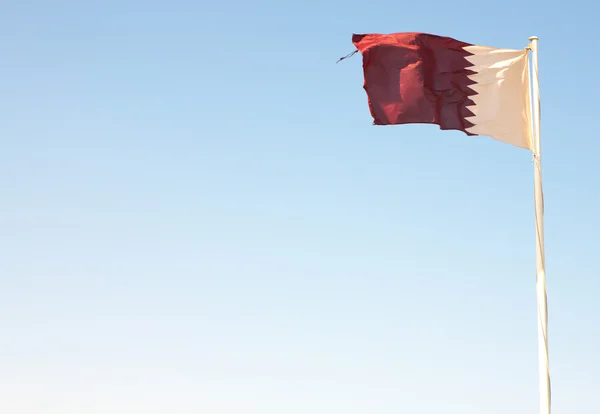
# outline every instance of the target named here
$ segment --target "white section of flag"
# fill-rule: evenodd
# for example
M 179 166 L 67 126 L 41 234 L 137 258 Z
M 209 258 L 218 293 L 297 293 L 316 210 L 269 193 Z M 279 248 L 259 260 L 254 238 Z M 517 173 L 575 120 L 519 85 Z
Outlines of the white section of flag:
M 465 57 L 473 66 L 467 68 L 477 73 L 468 76 L 476 84 L 468 86 L 478 94 L 469 97 L 475 104 L 467 107 L 475 116 L 465 118 L 475 125 L 466 131 L 478 135 L 489 136 L 497 140 L 526 149 L 533 150 L 532 129 L 532 121 L 530 103 L 529 63 L 527 50 L 518 50 L 502 49 L 480 46 L 471 46 L 463 48 L 473 55 Z

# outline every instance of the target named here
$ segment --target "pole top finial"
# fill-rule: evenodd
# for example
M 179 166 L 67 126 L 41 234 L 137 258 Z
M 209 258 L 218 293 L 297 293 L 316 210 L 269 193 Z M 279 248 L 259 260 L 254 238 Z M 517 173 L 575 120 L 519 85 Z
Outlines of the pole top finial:
M 531 41 L 538 40 L 538 37 L 536 36 L 532 36 L 528 39 Z

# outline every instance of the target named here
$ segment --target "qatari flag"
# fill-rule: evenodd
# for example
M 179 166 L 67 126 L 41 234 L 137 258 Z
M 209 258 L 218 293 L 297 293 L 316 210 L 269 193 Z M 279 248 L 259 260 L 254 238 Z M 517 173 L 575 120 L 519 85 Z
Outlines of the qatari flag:
M 376 125 L 405 124 L 413 123 L 436 124 L 445 130 L 460 130 L 469 135 L 489 136 L 500 141 L 527 149 L 532 149 L 528 54 L 526 49 L 520 50 L 504 49 L 474 45 L 446 37 L 422 33 L 397 33 L 393 34 L 353 34 L 352 42 L 363 56 L 364 86 L 368 96 L 370 111 Z

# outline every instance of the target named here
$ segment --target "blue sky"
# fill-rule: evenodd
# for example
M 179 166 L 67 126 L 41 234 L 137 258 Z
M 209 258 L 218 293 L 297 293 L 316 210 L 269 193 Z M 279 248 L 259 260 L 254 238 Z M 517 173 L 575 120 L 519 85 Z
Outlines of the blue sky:
M 596 116 L 598 87 L 594 82 L 599 58 L 592 52 L 598 28 L 592 2 L 457 2 L 225 1 L 36 1 L 6 2 L 1 17 L 0 192 L 0 411 L 13 414 L 189 414 L 422 413 L 537 413 L 537 350 L 532 162 L 530 153 L 492 140 L 421 125 L 373 127 L 364 92 L 360 54 L 336 66 L 335 60 L 352 51 L 351 33 L 418 31 L 434 33 L 481 45 L 523 49 L 531 35 L 539 35 L 551 364 L 556 413 L 591 413 L 600 403 L 598 372 L 600 343 L 597 265 L 599 219 Z

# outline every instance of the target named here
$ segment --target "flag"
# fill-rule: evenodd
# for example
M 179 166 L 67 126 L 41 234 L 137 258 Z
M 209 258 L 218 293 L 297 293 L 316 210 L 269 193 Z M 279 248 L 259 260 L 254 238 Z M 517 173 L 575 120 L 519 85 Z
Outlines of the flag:
M 519 147 L 532 150 L 532 142 L 528 50 L 504 49 L 474 45 L 446 37 L 422 33 L 396 33 L 392 34 L 355 34 L 351 40 L 363 56 L 364 88 L 368 97 L 370 111 L 376 125 L 407 124 L 411 123 L 436 124 L 443 130 L 460 130 L 468 135 L 485 136 Z

